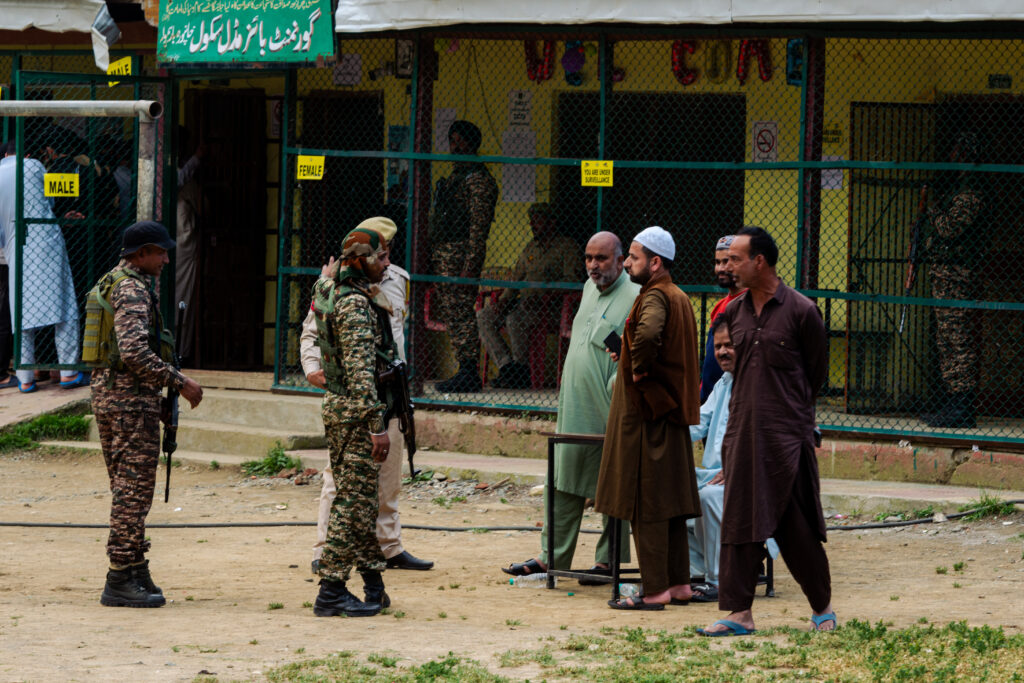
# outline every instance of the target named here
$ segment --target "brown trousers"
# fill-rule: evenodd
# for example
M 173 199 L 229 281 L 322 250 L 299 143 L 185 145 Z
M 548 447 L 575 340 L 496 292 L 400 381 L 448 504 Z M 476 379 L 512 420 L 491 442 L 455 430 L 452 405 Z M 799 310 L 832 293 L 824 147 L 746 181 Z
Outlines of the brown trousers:
M 673 586 L 690 584 L 688 536 L 686 517 L 678 516 L 667 520 L 652 522 L 644 522 L 634 518 L 630 523 L 636 547 L 644 594 L 651 595 L 662 592 Z
M 810 492 L 802 471 L 798 476 L 789 502 L 773 535 L 788 569 L 801 588 L 813 610 L 819 612 L 825 609 L 831 601 L 831 583 L 828 559 L 817 529 L 817 522 L 808 511 L 815 509 L 813 501 L 808 500 Z M 720 560 L 719 609 L 734 612 L 749 610 L 752 605 L 758 577 L 765 554 L 764 542 L 738 544 L 722 544 Z

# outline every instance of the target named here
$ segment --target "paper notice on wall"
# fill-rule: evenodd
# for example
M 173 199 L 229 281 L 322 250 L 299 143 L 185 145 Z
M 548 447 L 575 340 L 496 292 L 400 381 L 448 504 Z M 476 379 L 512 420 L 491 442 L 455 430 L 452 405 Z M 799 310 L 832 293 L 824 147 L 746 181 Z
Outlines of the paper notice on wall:
M 339 60 L 335 64 L 332 71 L 333 81 L 334 85 L 345 86 L 351 86 L 358 85 L 362 79 L 362 58 L 360 53 L 346 53 L 341 55 Z
M 455 108 L 440 108 L 436 110 L 435 118 L 434 137 L 434 147 L 435 153 L 450 153 L 448 137 L 448 131 L 451 125 L 457 119 L 457 113 Z
M 826 168 L 821 170 L 821 188 L 824 190 L 839 190 L 843 189 L 844 180 L 843 169 L 839 168 L 834 169 Z M 833 161 L 843 161 L 842 155 L 822 155 L 822 162 Z
M 509 94 L 509 125 L 516 126 L 516 125 L 527 126 L 531 124 L 531 110 L 532 92 L 525 90 L 511 90 Z
M 778 160 L 778 122 L 772 121 L 756 121 L 752 127 L 752 148 L 751 159 L 753 163 L 768 162 L 774 162 Z
M 505 163 L 502 168 L 502 200 L 508 202 L 536 202 L 536 166 L 531 164 L 515 164 Z M 536 153 L 536 133 L 530 128 L 523 126 L 515 126 L 505 130 L 502 137 L 502 152 L 504 156 L 515 157 L 533 157 Z

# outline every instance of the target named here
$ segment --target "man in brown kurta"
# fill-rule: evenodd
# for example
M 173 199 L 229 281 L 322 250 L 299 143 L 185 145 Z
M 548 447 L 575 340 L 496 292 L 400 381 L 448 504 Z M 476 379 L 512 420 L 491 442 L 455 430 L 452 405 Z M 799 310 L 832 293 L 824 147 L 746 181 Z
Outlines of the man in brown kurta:
M 657 226 L 643 230 L 631 244 L 625 267 L 633 281 L 643 285 L 626 321 L 618 371 L 613 391 L 594 509 L 604 514 L 631 521 L 643 585 L 643 596 L 608 602 L 615 609 L 661 610 L 666 603 L 685 604 L 691 597 L 686 519 L 701 515 L 688 425 L 699 422 L 697 343 L 696 325 L 690 301 L 673 282 L 669 272 L 676 251 L 670 233 Z
M 736 277 L 737 285 L 750 289 L 731 303 L 722 315 L 729 327 L 736 358 L 730 416 L 722 448 L 725 488 L 720 565 L 719 608 L 731 611 L 727 618 L 699 632 L 711 636 L 743 634 L 754 629 L 751 609 L 766 538 L 775 537 L 788 568 L 811 603 L 815 630 L 832 630 L 837 624 L 832 608 L 829 566 L 823 545 L 826 535 L 819 493 L 819 479 L 814 445 L 815 399 L 827 373 L 826 335 L 821 315 L 813 302 L 782 283 L 775 271 L 778 250 L 771 236 L 761 228 L 747 227 L 739 231 L 730 248 L 728 270 Z

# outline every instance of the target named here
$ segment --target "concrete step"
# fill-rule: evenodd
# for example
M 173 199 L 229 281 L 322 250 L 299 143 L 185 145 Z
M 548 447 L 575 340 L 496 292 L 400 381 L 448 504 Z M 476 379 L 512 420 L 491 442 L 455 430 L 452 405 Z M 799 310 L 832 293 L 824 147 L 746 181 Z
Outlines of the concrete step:
M 224 467 L 238 467 L 244 462 L 255 459 L 244 455 L 208 452 L 180 449 L 173 454 L 173 459 L 208 467 L 213 461 Z M 303 466 L 320 470 L 324 469 L 327 465 L 327 450 L 309 449 L 288 453 L 293 457 L 301 456 Z M 59 441 L 55 440 L 40 442 L 45 446 L 80 449 L 99 452 L 101 448 L 98 441 Z
M 215 388 L 269 392 L 273 383 L 273 372 L 202 370 L 198 369 L 184 368 L 182 372 L 202 385 L 204 389 L 209 388 Z
M 264 457 L 268 451 L 279 443 L 286 450 L 325 448 L 326 442 L 322 426 L 319 431 L 301 432 L 196 420 L 187 420 L 180 423 L 177 438 L 178 445 L 182 450 L 218 454 L 233 454 L 243 456 L 247 459 L 258 459 Z M 99 434 L 94 420 L 90 420 L 89 441 L 99 442 Z
M 197 408 L 191 409 L 186 401 L 181 401 L 180 420 L 190 422 L 199 421 L 225 423 L 251 427 L 272 427 L 282 432 L 311 433 L 323 431 L 321 412 L 321 397 L 316 395 L 305 396 L 272 394 L 268 392 L 224 389 L 204 389 L 203 399 Z

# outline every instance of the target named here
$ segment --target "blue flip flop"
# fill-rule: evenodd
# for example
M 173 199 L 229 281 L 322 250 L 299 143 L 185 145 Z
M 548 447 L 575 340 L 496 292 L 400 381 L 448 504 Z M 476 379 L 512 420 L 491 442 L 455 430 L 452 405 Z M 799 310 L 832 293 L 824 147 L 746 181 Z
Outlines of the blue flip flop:
M 8 379 L 0 383 L 0 389 L 7 388 L 13 388 L 19 386 L 19 382 L 16 376 L 12 375 L 8 375 Z
M 820 625 L 831 620 L 834 624 L 833 630 L 838 627 L 838 622 L 834 611 L 820 615 L 816 615 L 812 614 L 811 619 L 813 626 L 813 631 L 821 631 Z
M 78 372 L 76 376 L 72 380 L 68 381 L 61 380 L 59 386 L 63 389 L 69 389 L 83 386 L 87 386 L 90 382 L 90 378 L 82 372 Z
M 749 629 L 738 623 L 728 620 L 717 620 L 713 625 L 722 625 L 726 627 L 726 630 L 720 631 L 709 631 L 702 628 L 695 629 L 697 633 L 703 636 L 710 637 L 721 637 L 747 635 L 756 633 L 756 629 Z
M 35 379 L 26 385 L 19 383 L 18 388 L 19 392 L 24 393 L 31 393 L 36 392 L 38 389 Z

